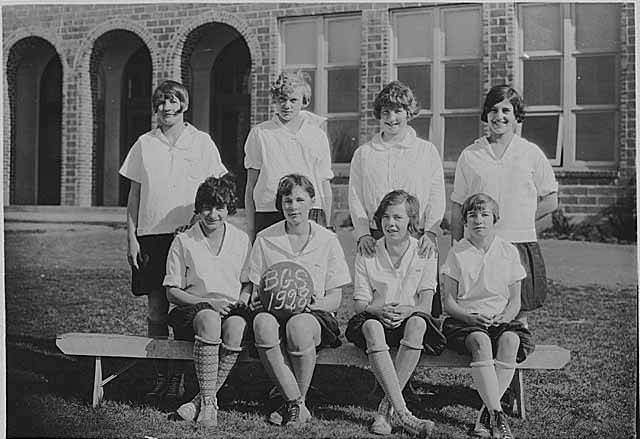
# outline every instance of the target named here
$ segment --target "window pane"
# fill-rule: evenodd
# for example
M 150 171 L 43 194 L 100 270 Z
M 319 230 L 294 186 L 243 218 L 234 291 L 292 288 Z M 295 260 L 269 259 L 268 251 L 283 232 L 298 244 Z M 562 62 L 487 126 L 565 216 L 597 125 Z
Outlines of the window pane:
M 328 21 L 327 26 L 328 54 L 328 63 L 359 64 L 360 58 L 360 21 L 358 17 L 354 19 L 345 19 Z
M 576 100 L 578 104 L 611 104 L 615 103 L 615 57 L 611 56 L 603 56 L 599 57 L 581 57 L 577 58 L 576 87 Z
M 522 7 L 523 27 L 523 39 L 525 51 L 545 50 L 561 50 L 561 26 L 562 14 L 561 9 L 562 5 L 558 4 L 553 5 L 545 4 L 539 5 Z
M 433 17 L 431 12 L 417 11 L 409 15 L 402 14 L 396 16 L 397 56 L 397 58 L 425 57 L 432 58 L 433 42 Z
M 456 161 L 464 148 L 474 142 L 479 136 L 480 114 L 468 116 L 445 117 L 444 157 L 444 161 Z
M 528 140 L 538 145 L 545 153 L 548 159 L 556 159 L 557 142 L 559 119 L 559 115 L 537 116 L 527 115 L 522 128 L 522 136 Z
M 482 39 L 481 32 L 481 18 L 479 9 L 467 10 L 450 10 L 444 12 L 445 32 L 445 54 L 449 57 L 463 57 L 470 58 L 482 56 L 481 49 L 481 43 Z
M 431 117 L 417 117 L 409 122 L 409 125 L 415 129 L 417 136 L 423 139 L 428 140 L 430 131 L 430 125 Z
M 350 68 L 350 69 L 328 70 L 328 113 L 351 112 L 358 112 L 359 82 L 359 68 Z
M 316 37 L 317 33 L 315 27 L 315 22 L 292 22 L 284 24 L 285 64 L 316 64 Z
M 478 64 L 449 64 L 445 66 L 445 108 L 449 109 L 464 108 L 477 108 L 481 105 L 479 101 L 481 96 L 480 87 L 480 83 L 481 77 L 480 72 L 480 68 Z
M 619 16 L 619 6 L 612 4 L 576 4 L 576 46 L 578 50 L 590 49 L 617 50 L 618 46 L 620 21 Z
M 561 61 L 558 59 L 547 59 L 543 60 L 524 61 L 524 96 L 526 105 L 559 105 L 561 101 Z
M 425 109 L 431 109 L 431 65 L 413 65 L 411 66 L 398 66 L 398 73 L 397 71 L 398 80 L 409 86 L 412 90 L 420 108 Z
M 615 122 L 614 113 L 580 113 L 576 114 L 576 159 L 584 161 L 614 161 L 614 156 L 615 140 L 614 136 L 615 132 Z
M 330 140 L 332 161 L 339 163 L 346 163 L 350 162 L 354 151 L 358 146 L 358 120 L 353 119 L 349 120 L 330 119 L 327 123 L 329 142 Z

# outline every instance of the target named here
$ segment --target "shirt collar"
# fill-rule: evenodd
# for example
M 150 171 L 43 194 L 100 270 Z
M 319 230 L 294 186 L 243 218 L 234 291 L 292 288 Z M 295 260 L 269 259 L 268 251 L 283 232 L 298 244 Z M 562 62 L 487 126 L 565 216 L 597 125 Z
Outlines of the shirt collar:
M 415 147 L 416 143 L 417 135 L 415 131 L 411 126 L 407 126 L 407 130 L 405 136 L 399 142 L 395 143 L 390 147 L 390 143 L 384 142 L 382 138 L 382 132 L 378 132 L 373 138 L 371 142 L 372 147 L 377 150 L 387 150 L 392 148 L 405 149 L 410 149 Z
M 190 140 L 192 136 L 196 130 L 190 123 L 184 122 L 185 127 L 178 138 L 175 145 L 171 145 L 171 144 L 160 128 L 161 127 L 156 127 L 153 131 L 153 135 L 170 148 L 174 148 L 183 150 L 186 149 L 190 149 L 192 143 Z
M 493 151 L 488 140 L 487 136 L 484 136 L 479 139 L 477 139 L 475 143 L 479 144 L 481 148 L 485 149 L 490 156 L 496 160 L 500 160 L 495 156 Z M 520 137 L 518 134 L 514 134 L 510 142 L 507 146 L 502 157 L 503 160 L 520 142 Z
M 265 230 L 261 235 L 263 239 L 287 254 L 291 257 L 295 257 L 310 253 L 322 246 L 326 239 L 322 239 L 327 235 L 332 233 L 315 222 L 310 220 L 309 223 L 311 226 L 311 236 L 305 248 L 299 253 L 294 253 L 291 247 L 290 242 L 286 234 L 285 225 L 286 220 L 282 220 Z
M 416 252 L 418 240 L 412 237 L 409 238 L 409 246 L 402 258 L 400 266 L 398 269 L 395 268 L 391 260 L 391 258 L 386 248 L 385 243 L 384 236 L 376 242 L 376 254 L 380 261 L 384 261 L 385 266 L 386 265 L 394 271 L 402 269 L 412 257 L 413 253 Z

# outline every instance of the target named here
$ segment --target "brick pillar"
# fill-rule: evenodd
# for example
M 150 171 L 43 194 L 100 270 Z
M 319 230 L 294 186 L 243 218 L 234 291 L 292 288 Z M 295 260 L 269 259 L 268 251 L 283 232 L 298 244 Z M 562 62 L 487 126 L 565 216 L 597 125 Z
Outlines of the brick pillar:
M 513 85 L 514 77 L 515 57 L 516 5 L 511 3 L 484 3 L 482 10 L 482 35 L 484 52 L 482 62 L 483 87 L 485 94 L 492 86 L 505 83 Z
M 620 120 L 619 127 L 620 131 L 619 142 L 619 165 L 621 185 L 635 185 L 636 136 L 635 115 L 636 100 L 635 93 L 635 30 L 634 3 L 626 3 L 621 6 L 620 46 L 620 109 Z

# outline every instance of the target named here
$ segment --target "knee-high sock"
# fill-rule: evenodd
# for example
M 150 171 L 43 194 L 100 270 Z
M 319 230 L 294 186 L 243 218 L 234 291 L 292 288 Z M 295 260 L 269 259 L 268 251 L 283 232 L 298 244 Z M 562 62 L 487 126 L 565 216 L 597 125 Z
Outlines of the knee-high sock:
M 301 395 L 296 378 L 290 367 L 285 361 L 283 351 L 280 344 L 273 346 L 265 346 L 256 344 L 260 359 L 268 374 L 272 378 L 286 400 L 290 401 L 298 399 Z
M 500 410 L 500 406 L 498 390 L 498 382 L 496 374 L 496 370 L 494 364 L 494 360 L 471 362 L 471 373 L 474 381 L 475 387 L 484 403 L 489 410 Z
M 406 406 L 398 380 L 397 374 L 387 347 L 385 345 L 384 349 L 376 350 L 367 349 L 368 359 L 375 377 L 387 396 L 396 412 L 402 412 L 406 410 Z
M 223 343 L 219 355 L 219 363 L 217 379 L 217 385 L 219 390 L 223 386 L 231 371 L 237 362 L 239 356 L 242 348 L 238 347 L 238 348 L 227 346 Z
M 302 399 L 305 400 L 313 375 L 316 363 L 316 350 L 315 346 L 311 346 L 303 350 L 294 352 L 289 351 L 289 355 L 291 365 L 298 384 Z
M 419 361 L 423 348 L 421 345 L 417 346 L 403 340 L 401 340 L 394 363 L 401 391 L 405 387 L 416 367 Z
M 515 363 L 506 363 L 495 359 L 495 368 L 498 384 L 498 391 L 500 399 L 505 392 L 508 387 L 509 387 L 514 375 L 515 369 Z
M 217 382 L 219 358 L 219 350 L 220 340 L 208 340 L 196 335 L 194 345 L 194 365 L 199 384 L 201 397 L 215 399 L 217 391 Z

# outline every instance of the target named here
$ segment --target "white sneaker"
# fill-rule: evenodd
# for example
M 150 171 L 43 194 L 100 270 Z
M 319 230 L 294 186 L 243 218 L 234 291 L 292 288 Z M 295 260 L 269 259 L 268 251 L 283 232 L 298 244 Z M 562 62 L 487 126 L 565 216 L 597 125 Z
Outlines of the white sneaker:
M 398 419 L 403 429 L 409 433 L 422 438 L 428 438 L 433 430 L 434 425 L 434 421 L 420 419 L 416 417 L 408 410 L 397 414 Z
M 198 413 L 200 409 L 201 401 L 201 397 L 199 392 L 192 400 L 186 403 L 181 405 L 176 411 L 179 416 L 184 420 L 191 421 L 195 420 Z
M 382 435 L 390 435 L 392 431 L 391 421 L 393 414 L 393 407 L 388 399 L 385 395 L 380 402 L 376 413 L 374 417 L 374 420 L 370 427 L 370 431 L 375 434 Z

